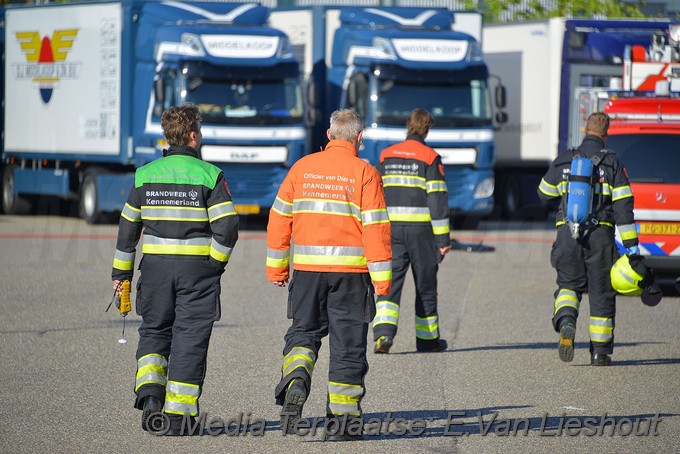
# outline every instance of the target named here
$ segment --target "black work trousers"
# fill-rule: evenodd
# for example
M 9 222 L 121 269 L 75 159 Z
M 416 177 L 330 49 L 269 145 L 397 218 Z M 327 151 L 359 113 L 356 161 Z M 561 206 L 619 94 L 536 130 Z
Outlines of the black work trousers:
M 198 387 L 199 396 L 205 378 L 207 353 L 212 329 L 214 323 L 221 315 L 220 298 L 221 289 L 220 278 L 224 270 L 218 270 L 205 258 L 191 258 L 159 256 L 146 254 L 139 265 L 140 275 L 137 286 L 136 309 L 138 314 L 142 316 L 142 323 L 139 329 L 140 337 L 136 356 L 138 361 L 148 355 L 158 355 L 167 360 L 167 381 Z M 165 386 L 158 383 L 144 384 L 137 389 L 136 408 L 142 408 L 144 396 L 153 395 L 164 401 L 166 394 Z
M 615 311 L 615 298 L 616 294 L 611 285 L 610 270 L 619 256 L 615 245 L 613 228 L 606 225 L 598 225 L 583 233 L 578 240 L 572 238 L 570 227 L 566 224 L 558 226 L 557 235 L 551 253 L 551 263 L 557 272 L 557 282 L 558 288 L 555 294 L 555 300 L 552 323 L 555 330 L 559 332 L 560 322 L 564 316 L 578 317 L 582 294 L 587 291 L 589 296 L 590 312 L 590 352 L 611 354 L 613 350 Z
M 275 390 L 276 401 L 281 406 L 283 403 L 288 383 L 295 378 L 303 379 L 308 390 L 311 386 L 311 378 L 314 365 L 324 337 L 329 334 L 329 384 L 334 383 L 341 386 L 356 385 L 361 394 L 358 400 L 363 396 L 364 378 L 368 370 L 366 355 L 368 326 L 375 313 L 374 289 L 368 273 L 311 272 L 295 270 L 289 286 L 288 307 L 288 318 L 292 318 L 292 323 L 285 336 L 284 363 L 281 380 Z M 295 361 L 302 357 L 303 361 Z
M 395 222 L 392 226 L 392 275 L 393 279 L 390 295 L 378 298 L 378 313 L 373 325 L 374 340 L 384 336 L 396 336 L 401 295 L 408 269 L 411 267 L 416 289 L 415 310 L 416 318 L 416 341 L 426 347 L 428 343 L 438 344 L 439 334 L 438 330 L 433 323 L 438 325 L 437 297 L 437 276 L 440 254 L 436 245 L 431 225 L 427 222 L 420 225 L 406 225 Z M 419 324 L 431 324 L 432 329 L 422 335 L 419 334 Z

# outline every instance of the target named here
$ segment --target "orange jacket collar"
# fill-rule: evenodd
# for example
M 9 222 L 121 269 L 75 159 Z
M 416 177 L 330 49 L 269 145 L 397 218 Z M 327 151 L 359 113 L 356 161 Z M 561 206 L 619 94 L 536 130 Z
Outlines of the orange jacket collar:
M 357 158 L 358 153 L 354 145 L 344 140 L 340 140 L 336 139 L 337 140 L 331 140 L 327 145 L 324 151 L 336 151 L 350 153 Z

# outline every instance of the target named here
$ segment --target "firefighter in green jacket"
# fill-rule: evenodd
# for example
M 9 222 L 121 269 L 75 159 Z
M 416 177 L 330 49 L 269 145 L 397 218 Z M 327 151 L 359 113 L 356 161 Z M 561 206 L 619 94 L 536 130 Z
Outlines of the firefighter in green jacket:
M 181 424 L 185 416 L 191 419 L 199 414 L 199 401 L 205 376 L 207 351 L 213 323 L 220 318 L 220 280 L 238 237 L 238 220 L 223 173 L 219 168 L 201 160 L 198 152 L 202 139 L 199 109 L 191 104 L 169 108 L 163 113 L 161 121 L 163 132 L 170 146 L 163 153 L 163 157 L 137 169 L 135 181 L 121 215 L 112 276 L 116 289 L 122 280 L 132 280 L 137 244 L 144 228 L 143 255 L 139 265 L 140 275 L 137 283 L 136 312 L 142 316 L 137 353 L 136 395 L 135 407 L 142 410 L 142 429 L 152 431 L 161 431 L 167 435 L 186 435 Z

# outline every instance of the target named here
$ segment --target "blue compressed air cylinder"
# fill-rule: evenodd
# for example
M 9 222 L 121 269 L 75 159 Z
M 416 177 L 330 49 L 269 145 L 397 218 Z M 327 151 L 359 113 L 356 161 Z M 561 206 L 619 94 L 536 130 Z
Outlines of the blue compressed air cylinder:
M 573 223 L 581 224 L 588 218 L 591 208 L 592 195 L 591 178 L 593 169 L 593 165 L 591 160 L 587 158 L 573 158 L 571 165 L 571 173 L 569 177 L 569 188 L 568 192 L 567 219 Z

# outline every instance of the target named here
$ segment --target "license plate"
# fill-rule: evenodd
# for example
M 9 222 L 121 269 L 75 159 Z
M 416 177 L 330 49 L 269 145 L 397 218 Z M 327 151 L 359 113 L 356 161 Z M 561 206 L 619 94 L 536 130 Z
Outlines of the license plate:
M 645 235 L 680 235 L 680 223 L 640 223 L 640 234 Z
M 255 215 L 259 214 L 261 209 L 259 205 L 249 204 L 234 204 L 234 209 L 238 214 L 249 215 Z

